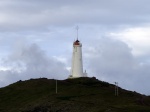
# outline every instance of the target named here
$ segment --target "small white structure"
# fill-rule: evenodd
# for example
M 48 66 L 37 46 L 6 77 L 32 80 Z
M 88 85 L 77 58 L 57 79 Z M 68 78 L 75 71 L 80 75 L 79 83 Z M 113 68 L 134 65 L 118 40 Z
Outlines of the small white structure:
M 71 78 L 86 77 L 87 77 L 87 75 L 86 70 L 84 74 L 83 72 L 83 68 L 82 57 L 82 45 L 78 39 L 75 41 L 74 41 L 73 45 L 73 49 L 72 62 L 71 75 L 68 77 Z

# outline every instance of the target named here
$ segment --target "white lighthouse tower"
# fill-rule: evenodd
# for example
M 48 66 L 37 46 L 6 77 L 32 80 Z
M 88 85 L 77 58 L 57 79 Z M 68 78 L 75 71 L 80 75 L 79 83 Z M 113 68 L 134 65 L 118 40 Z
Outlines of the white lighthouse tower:
M 73 49 L 72 62 L 71 75 L 68 77 L 71 78 L 86 77 L 87 77 L 87 75 L 86 70 L 84 74 L 83 72 L 83 68 L 82 57 L 82 45 L 78 39 L 78 27 L 77 29 L 77 40 L 73 42 Z

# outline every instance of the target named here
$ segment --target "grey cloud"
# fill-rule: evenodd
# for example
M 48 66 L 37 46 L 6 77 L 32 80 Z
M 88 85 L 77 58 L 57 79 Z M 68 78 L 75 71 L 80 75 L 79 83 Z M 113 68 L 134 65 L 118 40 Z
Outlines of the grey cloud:
M 1 70 L 0 73 L 0 78 L 1 78 L 0 82 L 3 83 L 9 84 L 18 80 L 23 80 L 32 78 L 36 78 L 45 77 L 53 79 L 51 78 L 63 79 L 67 78 L 68 74 L 69 74 L 67 70 L 66 69 L 65 65 L 61 62 L 55 59 L 56 58 L 48 57 L 46 56 L 45 52 L 40 49 L 37 44 L 33 44 L 29 46 L 21 45 L 17 45 L 17 47 L 13 52 L 12 54 L 8 56 L 8 58 L 4 60 L 2 65 L 5 67 L 10 68 L 12 69 L 8 70 L 4 70 L 6 71 Z
M 119 82 L 120 86 L 126 89 L 130 89 L 131 90 L 140 92 L 146 94 L 150 94 L 149 90 L 147 90 L 149 85 L 149 80 L 150 76 L 148 75 L 150 72 L 148 68 L 150 67 L 150 65 L 140 65 L 140 61 L 133 56 L 131 52 L 132 49 L 127 46 L 127 44 L 117 40 L 113 40 L 109 38 L 102 38 L 97 41 L 98 43 L 97 47 L 90 47 L 89 50 L 86 51 L 88 55 L 86 58 L 86 60 L 91 60 L 89 61 L 88 62 L 88 68 L 91 77 L 93 75 L 99 78 L 101 80 L 107 81 L 111 83 L 114 83 L 115 81 Z
M 150 2 L 147 0 L 139 1 L 133 0 L 127 1 L 129 0 L 118 1 L 120 0 L 112 0 L 114 1 L 108 0 L 103 1 L 95 0 L 94 1 L 88 0 L 81 0 L 83 1 L 75 0 L 77 1 L 71 0 L 64 0 L 60 1 L 46 0 L 41 2 L 41 0 L 33 0 L 27 1 L 29 0 L 23 1 L 16 0 L 14 1 L 10 1 L 5 3 L 5 4 L 1 9 L 1 20 L 0 22 L 1 26 L 0 30 L 18 30 L 21 28 L 28 30 L 47 28 L 50 26 L 64 26 L 78 24 L 89 24 L 114 25 L 134 25 L 138 24 L 149 23 L 149 5 L 148 5 Z M 2 6 L 5 2 L 0 2 Z

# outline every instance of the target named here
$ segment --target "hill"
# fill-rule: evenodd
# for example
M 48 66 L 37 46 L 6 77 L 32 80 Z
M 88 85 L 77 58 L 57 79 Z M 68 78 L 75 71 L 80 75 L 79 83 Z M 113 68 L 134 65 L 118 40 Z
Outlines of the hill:
M 114 85 L 110 84 L 106 82 L 100 81 L 95 78 L 81 78 L 73 79 L 59 80 L 57 81 L 58 87 L 58 92 L 56 95 L 56 80 L 52 79 L 41 78 L 39 79 L 32 79 L 24 81 L 19 81 L 6 87 L 2 88 L 0 88 L 0 112 L 150 112 L 150 97 L 134 92 L 125 90 L 121 88 L 119 88 L 119 96 L 115 96 L 114 93 Z

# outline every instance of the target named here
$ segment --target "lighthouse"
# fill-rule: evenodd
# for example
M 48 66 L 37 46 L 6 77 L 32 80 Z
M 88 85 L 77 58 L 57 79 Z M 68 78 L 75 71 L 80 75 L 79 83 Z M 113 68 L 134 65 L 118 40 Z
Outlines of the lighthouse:
M 71 75 L 68 77 L 71 78 L 86 77 L 87 77 L 87 75 L 86 70 L 84 74 L 83 72 L 83 68 L 82 55 L 82 45 L 80 41 L 78 39 L 78 29 L 77 31 L 77 41 L 76 39 L 73 43 L 73 49 L 72 60 Z

